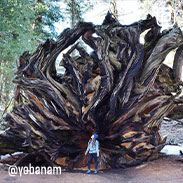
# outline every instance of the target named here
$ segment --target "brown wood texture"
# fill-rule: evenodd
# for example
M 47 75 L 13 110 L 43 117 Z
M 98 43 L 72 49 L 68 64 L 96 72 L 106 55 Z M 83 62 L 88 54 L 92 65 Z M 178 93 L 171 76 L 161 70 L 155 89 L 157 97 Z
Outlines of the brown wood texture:
M 164 65 L 163 62 L 167 54 L 172 50 L 176 48 L 182 49 L 183 41 L 182 31 L 177 27 L 160 33 L 160 27 L 157 25 L 155 17 L 148 16 L 146 20 L 141 20 L 130 25 L 121 25 L 109 12 L 102 25 L 95 25 L 91 23 L 80 22 L 72 29 L 65 29 L 56 41 L 49 39 L 43 44 L 40 45 L 34 53 L 25 52 L 20 58 L 20 64 L 16 73 L 13 81 L 16 85 L 15 99 L 16 103 L 11 112 L 7 114 L 5 119 L 9 126 L 5 133 L 0 135 L 0 153 L 4 154 L 8 152 L 21 151 L 25 152 L 29 154 L 34 153 L 46 154 L 52 162 L 55 162 L 63 166 L 72 168 L 77 167 L 83 167 L 87 165 L 87 159 L 84 153 L 87 147 L 88 140 L 93 133 L 99 133 L 100 151 L 99 166 L 104 167 L 122 167 L 135 165 L 147 160 L 151 160 L 158 157 L 158 153 L 163 147 L 166 141 L 160 137 L 159 130 L 162 119 L 172 110 L 175 104 L 176 98 L 180 93 L 180 87 L 179 74 L 175 75 L 176 72 Z M 69 49 L 64 54 L 60 64 L 65 67 L 66 71 L 63 75 L 58 75 L 56 71 L 55 63 L 59 54 L 66 50 Z M 145 43 L 144 45 L 139 42 L 140 36 L 145 30 L 149 30 L 145 36 Z M 89 55 L 82 44 L 86 44 L 93 50 Z M 175 65 L 182 64 L 177 54 L 175 60 Z M 84 43 L 77 42 L 81 38 Z

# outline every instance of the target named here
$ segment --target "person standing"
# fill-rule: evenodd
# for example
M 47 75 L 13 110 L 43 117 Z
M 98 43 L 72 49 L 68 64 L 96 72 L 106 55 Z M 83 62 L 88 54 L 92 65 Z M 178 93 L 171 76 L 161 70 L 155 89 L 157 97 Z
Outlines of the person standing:
M 98 134 L 94 134 L 90 137 L 92 138 L 89 140 L 87 149 L 85 153 L 86 156 L 89 151 L 88 165 L 88 169 L 86 173 L 88 174 L 91 173 L 90 166 L 92 159 L 93 158 L 94 158 L 95 164 L 95 169 L 94 173 L 97 174 L 98 170 L 98 165 L 99 149 L 99 141 L 95 139 L 97 139 L 98 138 Z

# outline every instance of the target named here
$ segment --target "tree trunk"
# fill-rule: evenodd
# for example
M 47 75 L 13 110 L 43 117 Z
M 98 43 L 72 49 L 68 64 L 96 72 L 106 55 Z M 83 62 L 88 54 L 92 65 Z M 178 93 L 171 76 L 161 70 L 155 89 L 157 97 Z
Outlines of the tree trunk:
M 159 151 L 163 148 L 166 139 L 162 139 L 159 133 L 159 129 L 163 118 L 171 111 L 180 92 L 179 83 L 174 80 L 173 71 L 162 63 L 166 56 L 171 50 L 181 46 L 183 42 L 181 30 L 177 28 L 160 33 L 160 28 L 157 24 L 155 18 L 149 15 L 146 19 L 127 26 L 122 25 L 108 13 L 102 25 L 94 25 L 90 23 L 80 22 L 72 29 L 67 29 L 59 36 L 58 41 L 48 40 L 43 44 L 32 54 L 25 52 L 20 58 L 20 65 L 17 72 L 14 81 L 17 87 L 15 98 L 18 104 L 14 106 L 12 112 L 7 114 L 6 119 L 10 127 L 5 133 L 0 136 L 0 140 L 1 154 L 10 151 L 21 151 L 29 153 L 36 152 L 41 152 L 48 155 L 52 161 L 64 166 L 77 167 L 83 167 L 87 165 L 87 159 L 84 155 L 88 141 L 93 133 L 99 133 L 100 151 L 99 166 L 104 168 L 107 167 L 121 167 L 135 165 L 147 160 L 157 158 Z M 55 62 L 58 55 L 71 45 L 73 45 L 63 56 L 61 63 L 67 70 L 62 76 L 57 74 L 55 66 Z M 93 53 L 89 54 L 79 44 L 75 43 L 81 36 L 85 43 L 93 49 Z M 143 45 L 139 42 L 140 34 L 150 28 L 145 37 L 145 44 Z M 71 53 L 77 49 L 78 55 L 73 57 Z M 91 36 L 95 32 L 97 36 Z

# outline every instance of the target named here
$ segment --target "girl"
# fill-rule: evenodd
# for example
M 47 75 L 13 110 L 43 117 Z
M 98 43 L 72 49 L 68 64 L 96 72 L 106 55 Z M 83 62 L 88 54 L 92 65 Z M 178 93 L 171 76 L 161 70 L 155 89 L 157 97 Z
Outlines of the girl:
M 97 174 L 98 162 L 98 158 L 96 157 L 99 157 L 99 142 L 100 141 L 96 140 L 98 136 L 97 134 L 93 134 L 91 137 L 91 139 L 89 140 L 87 149 L 85 153 L 86 156 L 89 150 L 88 166 L 88 171 L 85 173 L 91 173 L 90 166 L 92 158 L 94 158 L 95 162 L 95 169 L 94 173 Z

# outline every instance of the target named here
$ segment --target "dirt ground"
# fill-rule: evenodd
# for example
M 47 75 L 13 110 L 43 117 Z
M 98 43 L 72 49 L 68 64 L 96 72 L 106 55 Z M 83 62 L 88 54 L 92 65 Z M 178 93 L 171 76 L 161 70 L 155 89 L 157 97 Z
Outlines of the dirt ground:
M 36 182 L 53 183 L 106 183 L 161 183 L 183 183 L 183 156 L 174 156 L 160 155 L 160 159 L 149 162 L 146 162 L 139 166 L 122 169 L 113 169 L 101 171 L 96 175 L 92 172 L 92 174 L 86 174 L 85 171 L 80 170 L 69 171 L 71 172 L 62 171 L 61 175 L 22 175 L 21 178 L 19 174 L 13 177 L 9 176 L 8 172 L 3 169 L 0 170 L 0 183 L 32 183 Z

